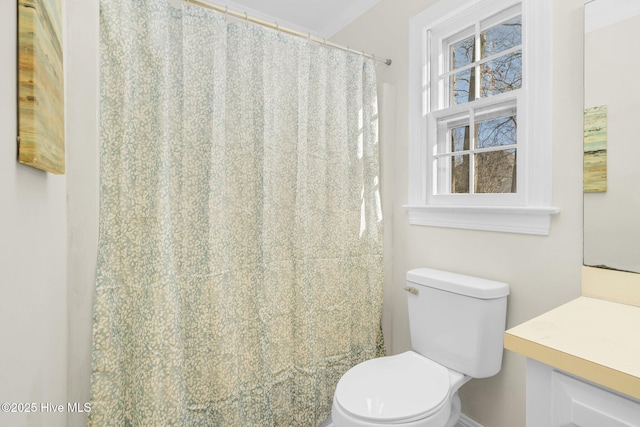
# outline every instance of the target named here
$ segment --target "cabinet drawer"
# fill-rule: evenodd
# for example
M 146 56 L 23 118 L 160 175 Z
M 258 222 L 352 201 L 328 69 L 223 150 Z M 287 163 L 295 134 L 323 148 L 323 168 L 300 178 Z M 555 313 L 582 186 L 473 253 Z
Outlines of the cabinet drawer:
M 551 377 L 552 393 L 552 425 L 562 427 L 640 427 L 640 402 L 622 396 L 554 370 Z

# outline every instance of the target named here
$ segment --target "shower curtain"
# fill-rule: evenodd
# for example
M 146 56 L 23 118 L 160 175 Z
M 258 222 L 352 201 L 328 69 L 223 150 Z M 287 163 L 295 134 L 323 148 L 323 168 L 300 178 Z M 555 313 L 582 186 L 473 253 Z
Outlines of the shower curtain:
M 382 285 L 382 221 L 379 196 L 377 107 L 375 72 L 373 61 L 265 28 L 227 20 L 225 16 L 196 6 L 171 7 L 166 0 L 101 0 L 101 174 L 99 255 L 95 301 L 90 425 L 97 426 L 316 426 L 329 414 L 334 390 L 341 375 L 354 364 L 383 354 L 381 327 Z

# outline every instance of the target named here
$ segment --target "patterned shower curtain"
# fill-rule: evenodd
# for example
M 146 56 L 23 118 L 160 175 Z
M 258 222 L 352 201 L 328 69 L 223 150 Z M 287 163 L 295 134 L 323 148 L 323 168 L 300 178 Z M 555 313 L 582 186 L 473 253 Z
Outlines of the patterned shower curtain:
M 377 107 L 375 72 L 373 61 L 268 29 L 226 20 L 225 16 L 196 6 L 171 7 L 166 0 L 101 0 L 101 186 L 99 255 L 95 301 L 90 425 L 97 426 L 316 426 L 329 414 L 334 390 L 341 375 L 354 364 L 382 354 L 381 315 L 383 278 L 382 259 L 382 223 L 379 195 Z

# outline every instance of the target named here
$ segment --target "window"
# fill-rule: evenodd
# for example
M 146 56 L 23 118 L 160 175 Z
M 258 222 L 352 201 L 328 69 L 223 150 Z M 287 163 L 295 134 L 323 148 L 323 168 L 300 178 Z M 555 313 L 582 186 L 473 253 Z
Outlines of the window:
M 551 75 L 550 0 L 454 0 L 438 3 L 411 20 L 411 74 L 409 196 L 409 220 L 415 224 L 538 234 L 549 234 L 550 215 L 559 211 L 551 206 Z

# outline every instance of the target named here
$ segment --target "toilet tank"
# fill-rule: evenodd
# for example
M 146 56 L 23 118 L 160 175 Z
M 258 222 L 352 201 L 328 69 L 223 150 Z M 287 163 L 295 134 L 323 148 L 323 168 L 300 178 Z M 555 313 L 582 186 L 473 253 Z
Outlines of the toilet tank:
M 428 358 L 458 372 L 477 378 L 491 377 L 501 370 L 503 348 L 503 334 L 505 330 L 508 284 L 480 278 L 425 268 L 408 271 L 407 276 L 407 289 L 411 343 L 414 350 Z

